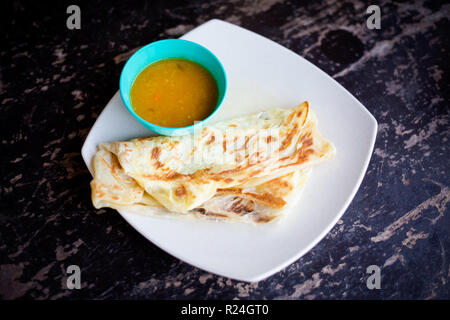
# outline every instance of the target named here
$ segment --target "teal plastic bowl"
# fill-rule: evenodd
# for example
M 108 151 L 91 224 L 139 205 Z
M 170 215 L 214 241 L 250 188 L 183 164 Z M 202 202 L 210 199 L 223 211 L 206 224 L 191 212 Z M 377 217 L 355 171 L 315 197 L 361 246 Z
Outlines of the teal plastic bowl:
M 162 135 L 175 136 L 189 134 L 193 133 L 195 127 L 204 125 L 207 121 L 211 119 L 221 106 L 226 94 L 227 88 L 227 79 L 225 71 L 221 63 L 214 54 L 204 47 L 196 43 L 190 41 L 179 39 L 168 39 L 154 42 L 147 45 L 140 49 L 131 56 L 123 67 L 120 78 L 120 94 L 125 105 L 128 110 L 139 122 L 152 131 Z M 218 88 L 218 100 L 215 110 L 205 119 L 190 126 L 174 128 L 158 126 L 147 121 L 138 116 L 133 110 L 130 97 L 130 91 L 134 81 L 141 71 L 151 64 L 161 60 L 176 58 L 186 59 L 198 63 L 209 71 L 215 80 Z

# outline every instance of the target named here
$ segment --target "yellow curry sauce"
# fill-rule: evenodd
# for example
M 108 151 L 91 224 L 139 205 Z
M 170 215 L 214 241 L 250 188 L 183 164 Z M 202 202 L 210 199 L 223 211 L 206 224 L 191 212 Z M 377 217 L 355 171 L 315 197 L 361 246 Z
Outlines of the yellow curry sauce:
M 153 124 L 166 127 L 184 127 L 194 124 L 194 121 L 201 121 L 210 115 L 214 110 L 217 104 L 218 94 L 217 84 L 212 76 L 205 68 L 198 64 L 188 60 L 180 59 L 166 59 L 154 63 L 147 67 L 138 75 L 133 84 L 130 93 L 132 108 L 140 117 Z

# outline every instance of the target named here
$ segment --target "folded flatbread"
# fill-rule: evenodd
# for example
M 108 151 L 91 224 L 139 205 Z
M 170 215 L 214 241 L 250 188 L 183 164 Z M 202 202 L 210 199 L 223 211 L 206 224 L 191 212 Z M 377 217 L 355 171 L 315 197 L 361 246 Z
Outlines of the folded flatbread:
M 271 221 L 281 216 L 287 207 L 292 204 L 305 182 L 312 166 L 333 156 L 335 152 L 335 147 L 318 133 L 316 118 L 310 109 L 308 103 L 305 102 L 292 109 L 275 109 L 222 122 L 202 128 L 189 135 L 174 137 L 160 136 L 100 144 L 93 160 L 94 179 L 91 183 L 93 204 L 97 208 L 106 207 L 146 214 L 155 214 L 174 217 L 204 217 L 237 221 L 257 222 L 262 223 Z

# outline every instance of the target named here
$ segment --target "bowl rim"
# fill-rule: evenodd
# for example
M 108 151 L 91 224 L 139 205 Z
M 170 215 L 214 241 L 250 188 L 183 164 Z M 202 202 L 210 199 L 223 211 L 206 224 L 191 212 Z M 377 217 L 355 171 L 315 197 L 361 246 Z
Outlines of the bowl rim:
M 205 47 L 195 42 L 187 40 L 181 39 L 165 39 L 152 42 L 146 45 L 139 49 L 130 56 L 123 67 L 121 73 L 119 81 L 119 89 L 122 101 L 129 112 L 142 124 L 147 127 L 158 129 L 165 131 L 188 130 L 204 123 L 217 113 L 223 104 L 228 88 L 228 84 L 227 75 L 225 69 L 220 61 L 215 54 Z M 215 109 L 208 117 L 189 126 L 181 127 L 166 127 L 157 125 L 150 122 L 140 117 L 124 99 L 124 94 L 122 88 L 122 84 L 125 70 L 132 59 L 139 53 L 146 50 L 151 47 L 159 45 L 165 42 L 173 42 L 173 41 L 189 43 L 190 44 L 198 47 L 205 51 L 213 57 L 214 61 L 218 64 L 219 68 L 222 73 L 224 77 L 224 91 L 217 104 Z M 161 59 L 148 64 L 146 67 L 156 62 L 164 60 L 165 59 Z M 197 62 L 187 59 L 185 59 L 199 64 L 206 69 L 204 66 Z M 216 82 L 217 84 L 217 79 L 211 74 Z

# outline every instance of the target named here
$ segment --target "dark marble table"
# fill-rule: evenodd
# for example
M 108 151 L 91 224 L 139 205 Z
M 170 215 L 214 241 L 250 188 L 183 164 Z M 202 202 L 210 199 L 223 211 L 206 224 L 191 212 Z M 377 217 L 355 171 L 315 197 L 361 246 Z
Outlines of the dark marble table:
M 366 3 L 359 1 L 256 1 L 172 2 L 106 1 L 77 2 L 81 9 L 81 30 L 67 30 L 66 25 L 68 3 L 16 2 L 1 4 L 0 143 L 0 297 L 4 299 L 26 298 L 31 299 L 162 299 L 184 298 L 205 299 L 373 299 L 450 299 L 450 218 L 449 77 L 450 5 L 436 1 L 397 2 L 378 1 L 381 11 L 381 30 L 366 28 Z M 90 177 L 79 151 L 89 130 L 106 104 L 118 88 L 118 79 L 123 64 L 136 48 L 158 39 L 179 36 L 211 18 L 219 18 L 242 26 L 280 43 L 308 59 L 333 77 L 359 99 L 378 120 L 379 128 L 374 154 L 361 187 L 342 219 L 314 249 L 281 272 L 261 282 L 250 284 L 219 277 L 190 266 L 167 254 L 143 238 L 113 210 L 94 210 L 90 201 Z M 66 268 L 72 264 L 81 266 L 81 290 L 66 289 Z M 368 265 L 378 265 L 381 269 L 381 290 L 369 290 L 366 285 Z

